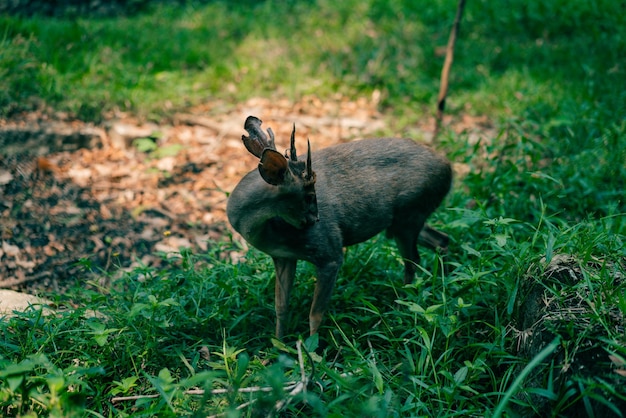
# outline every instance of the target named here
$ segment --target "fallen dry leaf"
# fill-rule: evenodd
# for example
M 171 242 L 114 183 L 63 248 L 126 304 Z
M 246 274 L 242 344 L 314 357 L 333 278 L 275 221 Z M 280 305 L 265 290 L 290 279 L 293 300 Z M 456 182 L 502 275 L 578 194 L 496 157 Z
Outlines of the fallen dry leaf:
M 13 179 L 14 178 L 10 171 L 6 170 L 0 170 L 0 186 L 5 185 L 11 182 Z
M 2 244 L 2 249 L 4 254 L 10 257 L 16 257 L 18 256 L 20 252 L 20 248 L 5 241 L 3 241 Z

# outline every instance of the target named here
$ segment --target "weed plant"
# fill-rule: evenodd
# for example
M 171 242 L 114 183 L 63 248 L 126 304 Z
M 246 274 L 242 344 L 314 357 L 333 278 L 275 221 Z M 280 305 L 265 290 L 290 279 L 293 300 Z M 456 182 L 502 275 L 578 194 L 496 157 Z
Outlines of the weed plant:
M 49 315 L 37 307 L 0 320 L 0 413 L 6 416 L 377 416 L 624 416 L 626 367 L 626 217 L 626 101 L 624 67 L 626 28 L 619 2 L 607 1 L 506 2 L 507 7 L 484 1 L 469 1 L 453 70 L 451 111 L 490 116 L 499 134 L 473 144 L 465 134 L 446 133 L 438 146 L 454 161 L 469 166 L 469 174 L 458 178 L 446 203 L 430 221 L 453 239 L 446 257 L 425 250 L 417 282 L 403 286 L 400 253 L 382 236 L 348 249 L 328 316 L 318 337 L 306 338 L 307 314 L 315 278 L 312 267 L 302 263 L 292 300 L 291 334 L 282 342 L 274 341 L 273 270 L 269 258 L 252 249 L 243 262 L 233 264 L 227 254 L 241 249 L 227 237 L 203 255 L 181 251 L 164 270 L 144 267 L 112 276 L 110 288 L 77 288 L 63 295 L 52 295 L 55 311 Z M 102 118 L 101 110 L 122 109 L 157 118 L 177 108 L 215 98 L 231 101 L 254 95 L 327 95 L 337 91 L 356 96 L 382 90 L 391 130 L 403 130 L 433 106 L 441 63 L 434 51 L 445 42 L 456 2 L 319 1 L 315 2 L 213 2 L 175 7 L 160 4 L 144 14 L 119 18 L 48 19 L 1 16 L 0 109 L 5 116 L 35 106 L 40 101 L 88 120 Z M 528 338 L 519 309 L 532 309 L 533 293 L 545 295 L 547 306 L 570 309 L 551 312 L 534 309 L 543 325 L 537 351 L 519 349 Z M 573 261 L 576 282 L 558 281 L 550 265 L 561 256 Z M 86 278 L 100 276 L 82 259 Z

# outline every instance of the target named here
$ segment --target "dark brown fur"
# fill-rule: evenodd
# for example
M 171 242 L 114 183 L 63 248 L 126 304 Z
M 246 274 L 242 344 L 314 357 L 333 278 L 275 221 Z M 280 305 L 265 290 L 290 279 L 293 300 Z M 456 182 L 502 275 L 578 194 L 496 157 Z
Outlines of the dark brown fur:
M 310 154 L 310 165 L 304 164 L 302 156 L 296 162 L 272 151 L 269 142 L 262 153 L 259 168 L 247 174 L 230 195 L 227 212 L 231 224 L 249 243 L 272 257 L 276 270 L 276 307 L 277 323 L 276 332 L 279 339 L 284 333 L 284 323 L 288 315 L 288 299 L 295 275 L 297 260 L 306 260 L 317 267 L 317 281 L 310 313 L 310 333 L 316 332 L 327 309 L 338 272 L 343 260 L 343 247 L 362 242 L 385 230 L 394 238 L 405 261 L 405 282 L 413 280 L 420 258 L 417 247 L 418 239 L 428 217 L 440 204 L 450 189 L 452 174 L 449 162 L 431 150 L 409 139 L 381 138 L 355 141 L 327 148 Z M 427 227 L 422 241 L 447 242 L 447 236 Z M 250 117 L 245 124 L 252 139 L 260 130 L 260 120 Z

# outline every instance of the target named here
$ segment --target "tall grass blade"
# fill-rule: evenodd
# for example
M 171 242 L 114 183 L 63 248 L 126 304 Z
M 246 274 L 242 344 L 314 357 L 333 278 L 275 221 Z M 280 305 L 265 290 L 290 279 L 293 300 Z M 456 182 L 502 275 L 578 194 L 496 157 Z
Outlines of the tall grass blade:
M 524 381 L 532 371 L 534 369 L 550 355 L 556 350 L 560 343 L 560 337 L 557 337 L 549 344 L 527 364 L 508 390 L 503 398 L 498 405 L 493 416 L 495 418 L 499 418 L 501 415 L 512 396 L 517 392 Z

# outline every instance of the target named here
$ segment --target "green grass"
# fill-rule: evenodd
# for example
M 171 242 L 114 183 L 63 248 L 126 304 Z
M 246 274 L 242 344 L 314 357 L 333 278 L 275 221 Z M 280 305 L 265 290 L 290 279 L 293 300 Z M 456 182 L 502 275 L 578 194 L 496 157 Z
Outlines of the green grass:
M 31 106 L 39 100 L 91 120 L 102 117 L 101 110 L 120 109 L 158 118 L 184 106 L 216 98 L 239 100 L 250 96 L 271 95 L 296 97 L 313 92 L 324 98 L 338 90 L 350 95 L 367 94 L 377 89 L 383 93 L 383 103 L 412 120 L 423 115 L 424 105 L 435 101 L 442 59 L 434 53 L 436 48 L 445 46 L 456 1 L 443 0 L 426 5 L 398 1 L 344 2 L 255 2 L 245 3 L 215 2 L 193 6 L 155 6 L 153 12 L 122 18 L 60 19 L 0 17 L 1 54 L 0 114 L 9 114 Z M 542 122 L 583 124 L 599 133 L 593 120 L 614 119 L 625 112 L 626 93 L 614 90 L 624 81 L 623 57 L 626 53 L 623 27 L 625 21 L 618 2 L 608 0 L 549 3 L 508 1 L 506 11 L 487 1 L 468 2 L 456 55 L 449 110 L 465 110 L 498 118 L 513 116 Z
M 7 416 L 203 416 L 220 413 L 230 416 L 270 416 L 282 401 L 282 414 L 306 416 L 531 416 L 533 408 L 547 408 L 553 416 L 619 416 L 626 403 L 625 378 L 615 372 L 626 357 L 626 248 L 626 95 L 625 91 L 626 21 L 618 1 L 509 2 L 468 1 L 452 73 L 448 112 L 490 116 L 499 134 L 492 140 L 470 145 L 465 134 L 446 132 L 439 146 L 453 161 L 469 165 L 470 174 L 457 180 L 445 205 L 431 220 L 454 240 L 447 258 L 423 250 L 422 269 L 415 284 L 403 286 L 398 250 L 382 237 L 349 249 L 320 337 L 305 340 L 301 359 L 295 343 L 305 332 L 314 279 L 312 267 L 302 263 L 291 303 L 293 310 L 285 343 L 273 342 L 273 270 L 267 257 L 252 249 L 244 263 L 232 264 L 226 255 L 234 243 L 215 243 L 206 255 L 184 252 L 165 269 L 142 268 L 113 277 L 111 288 L 76 289 L 55 299 L 59 312 L 45 317 L 36 309 L 0 321 L 0 411 Z M 99 120 L 115 108 L 158 120 L 190 105 L 218 98 L 232 103 L 253 96 L 292 97 L 315 92 L 322 99 L 337 91 L 356 97 L 380 90 L 390 131 L 398 132 L 432 112 L 442 60 L 434 51 L 445 44 L 456 2 L 369 1 L 337 2 L 213 2 L 177 7 L 158 6 L 145 13 L 123 18 L 56 19 L 0 17 L 0 113 L 8 115 L 45 104 L 88 120 Z M 517 350 L 524 338 L 522 313 L 537 288 L 566 319 L 541 321 L 543 345 L 526 352 Z M 551 273 L 550 262 L 566 255 L 576 261 L 563 280 Z M 303 380 L 302 372 L 311 383 L 306 390 L 290 394 L 285 385 Z M 184 394 L 188 388 L 205 389 L 205 395 Z M 154 395 L 114 402 L 114 397 Z M 237 392 L 255 386 L 268 391 Z M 85 260 L 85 278 L 92 275 Z

